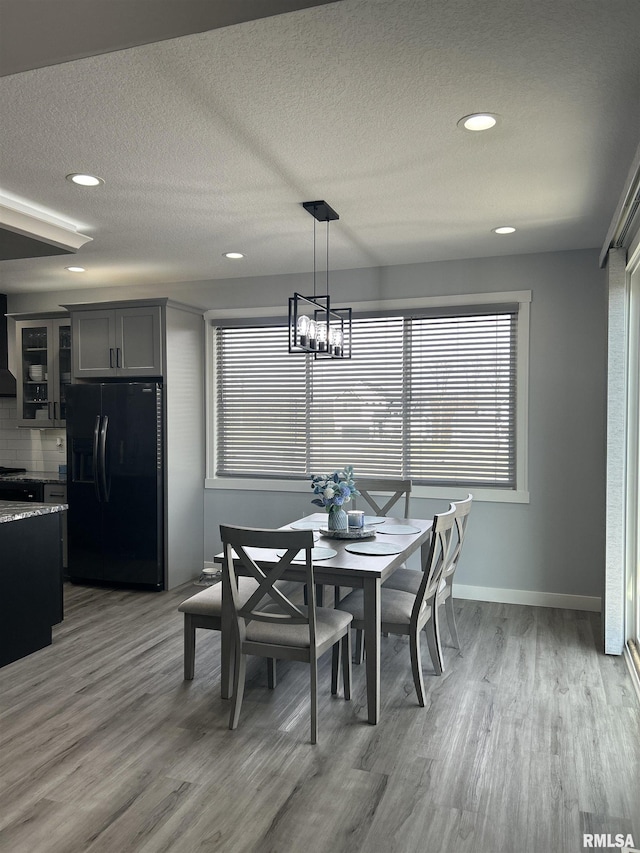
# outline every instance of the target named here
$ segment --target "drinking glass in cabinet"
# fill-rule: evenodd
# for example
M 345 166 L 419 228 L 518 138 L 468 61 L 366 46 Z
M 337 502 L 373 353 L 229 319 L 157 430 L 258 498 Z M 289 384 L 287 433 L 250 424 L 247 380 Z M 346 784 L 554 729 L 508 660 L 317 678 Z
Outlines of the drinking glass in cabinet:
M 23 345 L 25 349 L 30 350 L 46 349 L 47 343 L 47 332 L 46 328 L 40 327 L 23 329 Z

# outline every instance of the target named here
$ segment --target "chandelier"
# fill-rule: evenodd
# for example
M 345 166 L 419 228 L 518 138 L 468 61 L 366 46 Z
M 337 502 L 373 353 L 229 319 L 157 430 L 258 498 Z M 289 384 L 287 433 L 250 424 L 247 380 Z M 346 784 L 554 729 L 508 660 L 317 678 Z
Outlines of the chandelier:
M 339 215 L 323 200 L 303 202 L 303 206 L 314 218 L 313 243 L 313 296 L 305 296 L 296 292 L 289 299 L 289 353 L 313 353 L 316 359 L 328 358 L 335 359 L 351 358 L 351 308 L 336 308 L 331 306 L 329 291 L 329 222 L 339 219 Z M 316 295 L 317 262 L 316 241 L 316 222 L 326 222 L 326 286 L 324 295 Z

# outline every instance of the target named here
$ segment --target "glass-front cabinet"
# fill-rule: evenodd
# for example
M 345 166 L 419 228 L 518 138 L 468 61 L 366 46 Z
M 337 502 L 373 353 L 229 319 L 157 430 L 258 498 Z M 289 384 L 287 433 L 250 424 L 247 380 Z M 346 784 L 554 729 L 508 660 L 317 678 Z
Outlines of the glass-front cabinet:
M 19 354 L 17 400 L 19 426 L 37 428 L 64 427 L 66 420 L 66 389 L 71 381 L 71 330 L 69 315 L 59 318 L 44 318 L 20 320 L 16 321 L 17 345 Z

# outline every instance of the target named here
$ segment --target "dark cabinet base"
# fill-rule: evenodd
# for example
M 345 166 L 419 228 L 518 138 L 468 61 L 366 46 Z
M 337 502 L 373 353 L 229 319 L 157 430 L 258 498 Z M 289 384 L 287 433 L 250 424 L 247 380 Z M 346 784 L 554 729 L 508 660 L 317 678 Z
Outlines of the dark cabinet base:
M 26 518 L 0 524 L 0 667 L 51 644 L 52 639 L 51 627 L 63 619 L 62 580 L 61 513 L 50 513 L 45 515 Z

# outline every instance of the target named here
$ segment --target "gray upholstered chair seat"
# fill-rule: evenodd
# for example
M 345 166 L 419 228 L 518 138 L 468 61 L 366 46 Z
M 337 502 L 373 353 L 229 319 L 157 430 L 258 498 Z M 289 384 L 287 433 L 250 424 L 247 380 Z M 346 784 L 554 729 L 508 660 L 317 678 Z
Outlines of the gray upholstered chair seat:
M 178 610 L 184 614 L 184 680 L 193 680 L 195 671 L 196 629 L 203 629 L 220 631 L 222 626 L 222 583 L 217 583 L 191 596 L 179 605 Z M 238 579 L 240 598 L 244 603 L 257 588 L 257 581 L 252 578 L 242 577 Z M 270 684 L 275 685 L 275 663 L 269 670 Z
M 309 648 L 309 624 L 293 625 L 262 622 L 253 620 L 247 624 L 246 635 L 246 640 L 250 642 L 257 642 L 275 645 L 294 646 L 304 648 Z M 338 631 L 347 627 L 351 620 L 350 614 L 327 608 L 316 608 L 316 639 L 318 646 L 322 646 Z M 300 610 L 306 615 L 308 611 L 306 606 L 300 606 Z M 272 608 L 264 608 L 268 611 Z
M 385 589 L 381 596 L 381 623 L 388 626 L 397 625 L 405 625 L 409 623 L 415 601 L 415 594 L 398 590 L 389 590 Z M 357 588 L 340 601 L 339 606 L 341 610 L 345 610 L 353 615 L 353 628 L 359 628 L 364 626 L 364 597 L 363 590 Z M 410 570 L 412 574 L 420 575 L 423 573 Z M 423 609 L 430 606 L 423 601 Z
M 177 609 L 181 612 L 203 616 L 221 616 L 222 608 L 222 583 L 217 583 L 195 594 L 181 603 Z M 257 588 L 257 581 L 251 578 L 238 577 L 239 595 L 246 601 Z
M 404 568 L 399 568 L 392 575 L 388 582 L 383 583 L 384 589 L 393 589 L 403 591 L 414 595 L 417 594 L 422 576 L 421 570 L 415 570 Z M 446 582 L 443 577 L 440 582 L 438 590 L 438 595 L 446 588 Z

